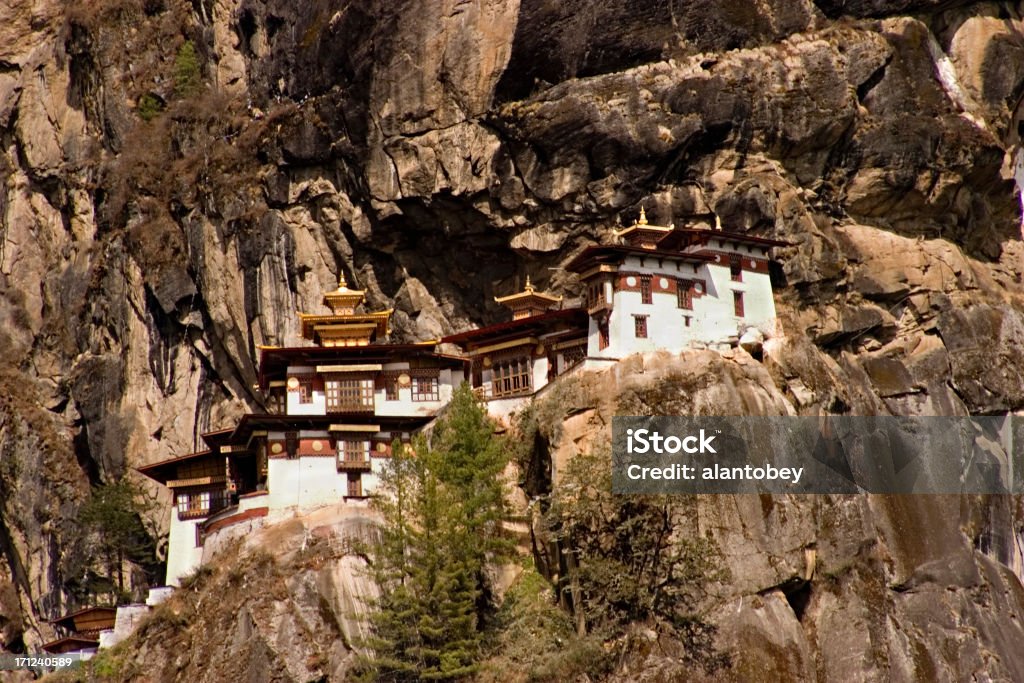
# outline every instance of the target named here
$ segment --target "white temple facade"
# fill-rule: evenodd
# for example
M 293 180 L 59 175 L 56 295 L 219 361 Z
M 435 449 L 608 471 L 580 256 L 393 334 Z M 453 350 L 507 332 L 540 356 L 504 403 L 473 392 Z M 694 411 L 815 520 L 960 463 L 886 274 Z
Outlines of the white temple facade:
M 677 352 L 689 348 L 724 347 L 736 344 L 742 335 L 752 329 L 769 336 L 775 320 L 775 306 L 769 270 L 769 249 L 786 243 L 719 230 L 691 229 L 649 225 L 643 213 L 637 223 L 615 234 L 622 243 L 589 247 L 569 263 L 568 268 L 579 274 L 584 286 L 584 306 L 588 314 L 587 361 L 616 361 L 634 353 L 664 350 Z

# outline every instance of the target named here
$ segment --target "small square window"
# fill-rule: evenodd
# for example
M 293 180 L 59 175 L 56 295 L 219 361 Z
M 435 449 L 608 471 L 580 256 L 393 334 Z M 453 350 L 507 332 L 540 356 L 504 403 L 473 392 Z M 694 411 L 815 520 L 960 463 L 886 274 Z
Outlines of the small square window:
M 439 377 L 413 377 L 412 401 L 418 402 L 439 401 Z

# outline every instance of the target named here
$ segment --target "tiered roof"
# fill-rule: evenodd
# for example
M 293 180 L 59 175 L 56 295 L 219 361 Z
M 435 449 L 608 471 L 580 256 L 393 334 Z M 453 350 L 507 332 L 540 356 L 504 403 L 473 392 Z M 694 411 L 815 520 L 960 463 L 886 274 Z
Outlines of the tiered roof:
M 315 314 L 299 313 L 301 332 L 303 338 L 325 347 L 365 346 L 376 340 L 385 338 L 390 333 L 389 322 L 393 309 L 367 313 L 356 313 L 356 309 L 365 301 L 365 291 L 350 289 L 347 285 L 344 274 L 340 274 L 338 288 L 324 295 L 323 302 L 332 310 L 331 314 Z
M 529 277 L 527 276 L 524 291 L 503 297 L 495 297 L 495 302 L 507 307 L 513 312 L 513 321 L 542 314 L 559 304 L 563 300 L 561 296 L 556 297 L 535 291 Z

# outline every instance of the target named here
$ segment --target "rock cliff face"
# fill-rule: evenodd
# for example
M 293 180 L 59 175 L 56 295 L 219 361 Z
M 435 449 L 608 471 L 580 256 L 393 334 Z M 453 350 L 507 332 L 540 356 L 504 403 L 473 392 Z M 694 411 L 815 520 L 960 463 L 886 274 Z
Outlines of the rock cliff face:
M 257 345 L 296 342 L 295 309 L 314 310 L 340 268 L 379 305 L 394 305 L 397 336 L 421 340 L 498 318 L 491 296 L 508 292 L 523 275 L 572 297 L 578 285 L 558 267 L 562 259 L 644 205 L 656 221 L 708 220 L 793 241 L 778 257 L 779 310 L 784 333 L 742 381 L 758 389 L 706 390 L 748 412 L 932 414 L 997 413 L 1024 409 L 1024 270 L 1019 193 L 1012 181 L 1024 90 L 1024 22 L 1015 3 L 893 0 L 727 2 L 480 0 L 317 0 L 299 5 L 281 0 L 16 0 L 0 5 L 0 323 L 0 647 L 35 646 L 50 635 L 44 622 L 64 606 L 71 582 L 63 558 L 87 484 L 118 476 L 129 467 L 193 450 L 199 432 L 220 427 L 259 400 L 251 391 Z M 1011 638 L 1019 638 L 1022 516 L 1018 501 L 744 500 L 712 521 L 735 531 L 726 544 L 748 560 L 731 593 L 740 604 L 731 637 L 761 643 L 783 675 L 962 679 L 987 668 L 1009 678 L 1024 678 Z M 779 585 L 808 572 L 806 554 L 814 548 L 836 580 L 799 614 L 785 611 Z

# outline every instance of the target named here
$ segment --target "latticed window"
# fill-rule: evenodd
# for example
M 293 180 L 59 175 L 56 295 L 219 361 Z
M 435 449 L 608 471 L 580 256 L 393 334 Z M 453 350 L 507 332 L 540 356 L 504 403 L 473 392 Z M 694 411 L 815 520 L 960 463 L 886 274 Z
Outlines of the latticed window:
M 732 254 L 730 258 L 730 272 L 732 281 L 742 281 L 742 257 L 738 254 Z
M 340 441 L 339 456 L 342 460 L 348 463 L 364 463 L 369 461 L 370 455 L 370 442 L 365 440 L 357 439 L 348 439 Z
M 679 309 L 688 310 L 692 310 L 693 306 L 692 288 L 693 282 L 689 280 L 682 279 L 677 281 L 677 305 Z
M 267 409 L 270 414 L 284 414 L 286 411 L 285 395 L 283 391 L 279 390 L 272 390 L 267 397 Z
M 643 304 L 650 304 L 653 302 L 652 295 L 652 276 L 648 275 L 641 275 L 639 279 L 640 283 L 641 299 Z
M 648 327 L 647 322 L 648 316 L 638 316 L 634 316 L 634 329 L 636 338 L 648 338 Z
M 176 503 L 179 519 L 187 519 L 207 516 L 227 506 L 227 492 L 222 490 L 199 490 L 197 491 L 179 491 L 176 496 Z
M 439 401 L 439 378 L 427 376 L 425 377 L 417 377 L 413 378 L 412 393 L 412 400 L 417 402 L 424 401 Z
M 530 364 L 527 357 L 518 357 L 496 362 L 493 367 L 492 396 L 506 396 L 529 392 L 531 388 L 530 375 Z
M 300 381 L 300 383 L 297 391 L 298 395 L 298 402 L 301 404 L 308 404 L 313 402 L 313 391 L 312 382 L 308 380 Z
M 356 379 L 333 379 L 327 380 L 325 385 L 326 401 L 327 412 L 355 412 L 372 411 L 374 407 L 373 392 L 373 380 L 369 378 L 358 378 Z
M 566 348 L 563 352 L 563 356 L 564 364 L 563 371 L 567 370 L 572 367 L 582 362 L 586 356 L 586 347 L 584 343 L 579 345 Z

